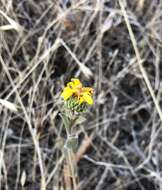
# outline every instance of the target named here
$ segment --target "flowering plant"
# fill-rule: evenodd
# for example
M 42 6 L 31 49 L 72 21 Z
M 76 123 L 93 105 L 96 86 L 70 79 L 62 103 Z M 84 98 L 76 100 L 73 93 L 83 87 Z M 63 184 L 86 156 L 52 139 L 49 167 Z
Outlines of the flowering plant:
M 89 87 L 84 87 L 80 80 L 75 78 L 72 78 L 70 82 L 69 81 L 61 94 L 61 96 L 64 100 L 64 104 L 62 113 L 60 115 L 64 124 L 66 130 L 67 136 L 66 143 L 65 141 L 64 149 L 65 157 L 69 166 L 70 175 L 71 175 L 73 182 L 74 189 L 76 189 L 76 182 L 75 178 L 76 174 L 76 165 L 74 157 L 74 152 L 76 151 L 78 143 L 78 137 L 76 131 L 73 130 L 75 125 L 85 120 L 86 119 L 82 116 L 89 106 L 93 104 L 93 96 L 92 98 L 93 93 L 93 89 Z
M 71 82 L 67 83 L 67 85 L 64 89 L 61 95 L 64 99 L 66 101 L 71 97 L 76 98 L 76 102 L 77 100 L 79 104 L 86 103 L 90 105 L 94 104 L 93 103 L 93 99 L 92 97 L 93 91 L 93 89 L 88 87 L 83 87 L 83 86 L 79 79 L 71 79 Z

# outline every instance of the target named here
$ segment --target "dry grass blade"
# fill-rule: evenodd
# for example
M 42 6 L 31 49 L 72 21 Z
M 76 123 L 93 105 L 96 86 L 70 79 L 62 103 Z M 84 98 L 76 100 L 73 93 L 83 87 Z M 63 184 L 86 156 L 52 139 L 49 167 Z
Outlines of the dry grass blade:
M 16 89 L 16 94 L 19 102 L 24 113 L 26 119 L 27 125 L 28 123 L 29 130 L 31 134 L 35 147 L 38 157 L 39 165 L 41 173 L 41 190 L 45 190 L 46 188 L 45 174 L 44 171 L 43 162 L 42 158 L 41 151 L 39 144 L 39 142 L 37 138 L 37 134 L 35 133 L 34 132 L 32 125 L 30 121 L 30 119 L 24 106 L 20 96 L 17 90 Z M 12 88 L 15 88 L 15 84 L 14 84 L 11 76 L 6 65 L 3 60 L 1 56 L 0 58 L 0 61 L 6 74 L 9 79 L 10 82 L 12 86 Z
M 45 52 L 41 55 L 39 59 L 28 72 L 24 77 L 24 78 L 19 81 L 14 87 L 11 92 L 7 95 L 6 99 L 8 99 L 19 87 L 29 76 L 42 62 L 42 60 L 43 62 L 45 58 L 46 59 L 49 54 L 54 51 L 58 48 L 60 43 L 59 39 L 58 38 L 55 42 L 49 49 L 45 50 Z
M 70 49 L 62 39 L 60 39 L 60 42 L 65 48 L 72 57 L 76 62 L 78 65 L 80 69 L 83 73 L 85 76 L 85 77 L 90 78 L 90 76 L 94 75 L 92 73 L 92 72 L 87 66 L 83 65 L 84 64 L 80 62 L 76 56 Z
M 17 106 L 15 104 L 3 99 L 0 99 L 0 104 L 11 111 L 15 112 L 19 111 L 17 109 Z
M 126 10 L 125 11 L 123 0 L 118 0 L 124 17 L 129 33 L 132 43 L 136 56 L 139 67 L 145 82 L 152 98 L 155 105 L 157 111 L 161 120 L 162 123 L 162 112 L 160 106 L 156 97 L 153 89 L 149 80 L 146 72 L 142 64 L 142 60 L 137 46 L 137 42 L 135 38 L 134 34 L 132 30 L 132 28 L 130 24 Z
M 90 137 L 86 136 L 79 148 L 75 156 L 76 161 L 78 162 L 90 147 L 92 144 L 93 133 Z
M 26 180 L 26 176 L 27 178 L 26 173 L 27 172 L 23 171 L 21 177 L 21 183 L 22 187 L 24 187 Z
M 12 30 L 13 29 L 17 31 L 17 32 L 21 32 L 22 31 L 22 27 L 16 22 L 11 18 L 10 17 L 5 14 L 7 13 L 5 13 L 1 10 L 0 9 L 0 14 L 5 17 L 5 19 L 11 24 L 9 25 L 0 26 L 0 30 Z

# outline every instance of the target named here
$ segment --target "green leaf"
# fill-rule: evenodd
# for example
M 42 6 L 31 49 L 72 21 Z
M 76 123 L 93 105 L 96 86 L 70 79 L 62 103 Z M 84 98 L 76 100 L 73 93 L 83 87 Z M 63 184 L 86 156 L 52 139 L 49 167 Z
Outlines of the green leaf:
M 70 123 L 70 122 L 67 116 L 65 115 L 67 114 L 61 113 L 59 114 L 62 120 L 65 127 L 66 128 L 68 128 Z
M 66 139 L 65 147 L 67 147 L 67 148 L 72 150 L 75 151 L 76 151 L 76 150 L 78 147 L 78 136 L 76 135 L 71 135 L 73 136 L 69 136 L 67 140 Z
M 80 116 L 75 120 L 74 125 L 78 125 L 81 124 L 86 121 L 86 118 L 82 116 Z

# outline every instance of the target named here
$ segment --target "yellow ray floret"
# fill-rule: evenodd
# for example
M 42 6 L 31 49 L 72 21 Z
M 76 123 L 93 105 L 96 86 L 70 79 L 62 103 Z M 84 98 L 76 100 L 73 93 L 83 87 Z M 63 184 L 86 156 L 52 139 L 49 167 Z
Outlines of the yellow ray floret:
M 93 93 L 93 89 L 88 87 L 83 87 L 83 86 L 79 79 L 77 79 L 73 78 L 72 80 L 71 78 L 71 82 L 67 83 L 67 85 L 64 89 L 61 95 L 64 99 L 65 101 L 69 99 L 70 97 L 74 97 L 77 98 L 80 104 L 85 102 L 89 104 L 90 105 L 94 104 L 93 103 L 93 99 L 92 97 Z

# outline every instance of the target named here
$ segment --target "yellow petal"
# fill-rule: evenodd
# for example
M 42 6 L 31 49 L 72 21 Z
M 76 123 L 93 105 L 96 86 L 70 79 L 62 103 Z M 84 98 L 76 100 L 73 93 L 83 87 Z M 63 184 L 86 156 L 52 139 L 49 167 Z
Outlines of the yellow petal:
M 93 103 L 93 100 L 91 96 L 89 94 L 85 93 L 84 92 L 83 97 L 85 101 L 86 102 L 90 105 L 94 104 Z
M 82 97 L 83 96 L 79 97 L 79 102 L 80 104 L 84 102 L 84 98 Z
M 68 84 L 67 82 L 67 87 L 71 88 L 75 88 L 74 83 L 73 82 L 69 82 Z
M 82 90 L 83 88 L 83 92 L 85 92 L 89 94 L 90 95 L 94 94 L 93 93 L 93 88 L 87 87 L 83 87 Z
M 66 86 L 61 94 L 61 97 L 65 98 L 63 99 L 66 100 L 73 95 L 73 90 L 71 88 L 67 87 Z
M 71 80 L 73 83 L 75 88 L 81 88 L 82 86 L 82 84 L 79 79 L 72 78 Z

